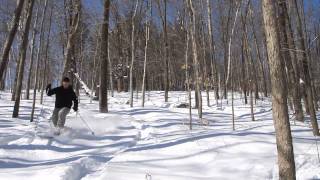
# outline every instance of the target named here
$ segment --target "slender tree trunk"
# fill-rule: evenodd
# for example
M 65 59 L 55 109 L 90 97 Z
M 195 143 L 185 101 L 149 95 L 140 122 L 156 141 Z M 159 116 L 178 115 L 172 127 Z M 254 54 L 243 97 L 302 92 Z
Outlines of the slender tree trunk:
M 237 8 L 236 12 L 235 17 L 231 31 L 231 35 L 230 35 L 228 43 L 228 57 L 227 72 L 225 85 L 227 90 L 227 88 L 228 84 L 230 75 L 231 67 L 231 50 L 232 40 L 234 33 L 236 23 L 238 16 L 239 11 L 241 6 L 242 0 L 241 0 L 237 6 Z
M 256 52 L 259 63 L 261 71 L 263 83 L 263 88 L 264 96 L 266 97 L 268 96 L 267 85 L 265 72 L 261 56 L 260 49 L 258 45 L 258 42 L 256 34 L 255 25 L 255 24 L 253 20 L 253 13 L 249 13 L 251 14 L 250 18 L 251 16 L 251 22 L 253 33 L 254 42 L 256 50 Z
M 144 59 L 144 65 L 143 72 L 142 89 L 142 107 L 144 107 L 145 99 L 145 91 L 146 87 L 145 86 L 146 80 L 146 76 L 147 60 L 147 52 L 148 48 L 149 34 L 149 28 L 150 22 L 149 24 L 150 20 L 151 16 L 152 16 L 151 11 L 152 6 L 151 5 L 151 1 L 149 2 L 148 0 L 148 5 L 149 17 L 146 18 L 146 23 L 145 21 L 146 25 L 145 40 Z
M 216 105 L 218 106 L 219 93 L 218 71 L 216 63 L 215 54 L 215 48 L 214 39 L 212 31 L 212 24 L 211 9 L 211 5 L 209 0 L 207 0 L 207 9 L 208 21 L 207 26 L 208 24 L 209 42 L 209 52 L 211 60 L 211 69 L 213 77 L 213 82 L 215 93 Z
M 276 16 L 276 7 L 275 0 L 263 0 L 262 5 L 264 25 L 267 43 L 267 48 L 269 60 L 270 68 L 270 72 L 272 88 L 272 101 L 273 117 L 276 134 L 276 138 L 278 154 L 279 175 L 279 179 L 288 180 L 296 180 L 295 169 L 294 154 L 293 149 L 291 132 L 289 118 L 288 114 L 287 99 L 287 89 L 285 80 L 284 67 L 280 50 L 280 39 L 277 25 Z
M 109 22 L 110 4 L 110 0 L 105 0 L 104 3 L 104 16 L 102 26 L 102 30 L 101 35 L 102 33 L 101 46 L 101 55 L 100 74 L 100 78 L 99 97 L 99 106 L 100 112 L 104 113 L 108 112 L 108 91 L 107 87 L 108 75 L 108 46 Z
M 31 114 L 30 122 L 33 122 L 34 118 L 34 114 L 35 108 L 36 98 L 38 83 L 39 76 L 38 75 L 39 70 L 40 66 L 40 54 L 42 47 L 42 42 L 44 27 L 44 22 L 46 14 L 47 7 L 48 1 L 49 0 L 45 0 L 44 9 L 43 7 L 41 23 L 40 28 L 39 42 L 39 46 L 37 51 L 36 60 L 36 69 L 34 75 L 35 73 L 34 83 L 33 96 L 33 100 Z
M 81 0 L 75 0 L 74 5 L 74 14 L 71 18 L 71 26 L 69 27 L 70 29 L 67 40 L 67 44 L 66 48 L 64 65 L 62 77 L 66 76 L 71 78 L 72 79 L 73 79 L 72 72 L 76 72 L 75 69 L 76 69 L 75 64 L 75 60 L 73 56 L 74 51 L 74 47 L 77 34 L 79 27 L 80 18 L 81 4 Z
M 97 35 L 96 45 L 94 55 L 94 61 L 93 59 L 94 63 L 93 66 L 94 70 L 93 75 L 91 79 L 91 92 L 90 103 L 92 103 L 93 98 L 93 94 L 95 87 L 96 84 L 95 84 L 97 73 L 99 67 L 97 62 L 97 58 L 98 50 L 100 42 L 99 43 L 99 38 Z
M 241 82 L 242 86 L 242 89 L 244 97 L 245 103 L 246 104 L 248 103 L 247 98 L 247 83 L 248 85 L 247 80 L 248 82 L 247 75 L 245 66 L 246 62 L 245 59 L 245 55 L 243 54 L 245 54 L 244 50 L 245 52 L 244 43 L 244 38 L 243 38 L 241 46 L 241 74 L 242 84 Z
M 37 27 L 38 21 L 39 8 L 37 8 L 36 14 L 36 18 L 34 24 L 31 43 L 30 61 L 30 62 L 28 74 L 28 77 L 26 87 L 25 99 L 27 99 L 27 101 L 30 97 L 30 87 L 32 75 L 34 57 L 35 41 L 36 37 L 38 33 Z
M 294 6 L 296 16 L 297 16 L 296 20 L 297 30 L 299 38 L 299 49 L 303 51 L 302 56 L 301 62 L 303 71 L 304 82 L 305 90 L 307 97 L 306 101 L 307 100 L 310 113 L 311 122 L 313 129 L 313 133 L 316 137 L 320 135 L 315 111 L 313 98 L 312 91 L 312 87 L 310 73 L 309 67 L 307 54 L 307 50 L 305 44 L 305 39 L 303 34 L 303 30 L 301 17 L 299 11 L 297 3 L 297 0 L 294 0 L 293 6 Z
M 169 46 L 168 42 L 167 27 L 167 0 L 164 0 L 164 41 L 165 49 L 164 47 L 165 59 L 165 91 L 165 102 L 168 102 L 169 84 Z
M 254 121 L 255 121 L 254 111 L 253 96 L 253 91 L 251 86 L 250 93 L 250 104 L 251 116 L 251 120 Z
M 186 40 L 185 55 L 185 75 L 186 81 L 185 79 L 186 84 L 186 88 L 188 96 L 188 101 L 189 105 L 188 110 L 189 108 L 189 129 L 192 130 L 192 101 L 190 83 L 189 66 L 188 60 L 189 42 L 189 30 L 188 26 L 185 31 L 186 36 Z M 185 3 L 188 4 L 188 2 Z
M 20 69 L 16 68 L 14 81 L 13 86 L 13 90 L 11 98 L 11 101 L 15 101 L 16 94 L 16 90 L 18 77 L 19 70 Z M 18 65 L 15 67 L 20 67 L 21 62 L 18 56 L 17 61 L 16 65 Z
M 24 71 L 25 64 L 26 52 L 28 48 L 28 42 L 29 32 L 31 24 L 34 1 L 36 0 L 28 0 L 27 7 L 26 6 L 27 13 L 27 17 L 25 21 L 24 28 L 23 37 L 22 35 L 22 40 L 20 48 L 19 56 L 20 62 L 18 69 L 18 74 L 16 91 L 14 108 L 12 117 L 14 118 L 18 117 L 19 113 L 20 102 L 21 96 L 22 86 Z
M 17 6 L 14 13 L 13 22 L 12 26 L 10 30 L 7 38 L 3 47 L 3 52 L 1 57 L 0 72 L 0 79 L 3 79 L 3 77 L 9 61 L 9 56 L 11 47 L 13 43 L 16 33 L 18 29 L 20 18 L 21 14 L 23 10 L 23 7 L 25 0 L 18 0 L 17 2 Z
M 199 80 L 200 76 L 199 69 L 199 64 L 197 51 L 196 34 L 196 17 L 194 8 L 192 0 L 188 0 L 189 12 L 191 21 L 190 19 L 191 26 L 190 24 L 190 30 L 192 46 L 193 58 L 193 62 L 195 74 L 195 78 L 196 89 L 195 91 L 198 97 L 199 102 L 198 109 L 198 114 L 201 121 L 202 121 L 202 100 L 201 89 Z
M 112 69 L 113 65 L 112 60 L 110 57 L 110 43 L 108 40 L 108 61 L 109 65 L 108 66 L 109 70 L 108 68 L 109 72 L 110 84 L 111 93 L 111 97 L 114 97 L 114 90 L 113 77 L 113 73 Z M 108 39 L 109 41 L 109 38 Z
M 133 69 L 135 57 L 135 41 L 134 43 L 135 37 L 135 18 L 137 10 L 138 4 L 138 2 L 140 1 L 136 0 L 134 11 L 132 17 L 131 24 L 132 28 L 131 35 L 131 57 L 130 74 L 130 103 L 130 107 L 133 107 Z
M 49 28 L 47 36 L 46 48 L 45 51 L 44 68 L 44 72 L 47 72 L 48 66 L 48 53 L 50 42 L 51 41 L 50 38 L 51 30 L 52 20 L 52 16 L 53 10 L 51 10 L 50 13 L 49 24 Z M 40 104 L 44 103 L 43 102 L 43 96 L 45 88 L 46 81 L 47 77 L 47 73 L 44 73 L 43 77 L 42 78 L 41 95 L 40 100 Z
M 287 21 L 286 15 L 287 17 L 288 15 L 286 2 L 281 0 L 278 0 L 279 8 L 279 19 L 278 17 L 279 23 L 280 37 L 281 41 L 283 58 L 285 60 L 285 64 L 287 69 L 289 85 L 289 92 L 292 98 L 292 100 L 296 117 L 296 120 L 301 121 L 305 120 L 304 119 L 301 101 L 300 92 L 300 87 L 298 79 L 296 79 L 296 76 L 294 71 L 294 67 L 292 63 L 293 62 L 292 58 L 293 58 L 290 54 L 289 50 L 289 46 L 290 42 L 289 43 L 288 38 L 287 25 L 291 22 Z

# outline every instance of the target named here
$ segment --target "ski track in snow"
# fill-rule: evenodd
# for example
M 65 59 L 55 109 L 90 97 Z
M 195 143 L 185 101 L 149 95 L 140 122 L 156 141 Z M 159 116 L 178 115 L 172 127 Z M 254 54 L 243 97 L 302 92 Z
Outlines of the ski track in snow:
M 127 102 L 129 93 L 115 93 L 115 97 L 110 97 L 109 102 L 110 113 L 102 114 L 98 112 L 98 104 L 95 100 L 91 105 L 89 98 L 83 94 L 80 98 L 80 114 L 95 132 L 95 136 L 91 135 L 82 122 L 72 111 L 68 116 L 65 130 L 60 137 L 49 138 L 45 137 L 51 134 L 49 120 L 53 106 L 54 98 L 46 97 L 43 106 L 38 104 L 36 110 L 37 118 L 33 124 L 29 122 L 31 102 L 23 99 L 19 119 L 11 119 L 13 102 L 9 101 L 10 93 L 0 92 L 0 179 L 44 179 L 76 180 L 81 179 L 140 180 L 189 180 L 236 179 L 277 179 L 276 149 L 270 100 L 258 101 L 255 110 L 255 117 L 257 121 L 252 122 L 250 118 L 250 106 L 244 105 L 239 97 L 235 102 L 236 131 L 231 131 L 231 107 L 224 101 L 223 108 L 214 106 L 204 106 L 204 119 L 210 123 L 206 126 L 200 123 L 196 115 L 197 110 L 193 109 L 193 131 L 188 131 L 188 109 L 176 108 L 179 103 L 186 101 L 186 96 L 184 92 L 170 92 L 170 102 L 163 103 L 163 92 L 147 92 L 145 108 L 140 107 L 141 101 L 134 100 L 135 108 L 129 108 Z M 316 153 L 315 140 L 307 124 L 298 123 L 292 126 L 297 174 L 297 179 L 320 179 L 320 167 Z

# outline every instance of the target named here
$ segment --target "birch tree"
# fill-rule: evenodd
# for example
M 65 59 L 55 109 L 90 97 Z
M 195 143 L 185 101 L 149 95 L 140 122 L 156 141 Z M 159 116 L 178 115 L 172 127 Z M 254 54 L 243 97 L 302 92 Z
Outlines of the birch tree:
M 152 13 L 151 9 L 152 9 L 151 1 L 147 1 L 148 5 L 147 15 L 145 25 L 145 41 L 144 58 L 143 72 L 142 87 L 142 107 L 144 107 L 145 99 L 145 94 L 146 86 L 145 88 L 146 81 L 146 77 L 147 61 L 147 57 L 148 43 L 150 36 L 150 18 L 152 17 Z
M 131 56 L 130 73 L 130 86 L 129 84 L 130 92 L 130 100 L 129 98 L 130 103 L 130 107 L 133 107 L 133 75 L 135 55 L 135 19 L 137 11 L 139 0 L 136 0 L 134 10 L 132 15 L 131 24 L 131 29 L 132 27 L 131 34 Z

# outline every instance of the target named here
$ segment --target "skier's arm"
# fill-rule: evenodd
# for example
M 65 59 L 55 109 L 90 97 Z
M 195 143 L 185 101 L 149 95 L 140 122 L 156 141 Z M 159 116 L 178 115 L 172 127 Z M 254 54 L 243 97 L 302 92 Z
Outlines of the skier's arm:
M 74 111 L 78 111 L 78 98 L 75 93 L 74 91 L 73 94 L 73 109 Z
M 51 89 L 51 84 L 49 84 L 46 89 L 47 95 L 50 96 L 54 94 L 56 94 L 57 90 L 57 88 L 55 88 Z

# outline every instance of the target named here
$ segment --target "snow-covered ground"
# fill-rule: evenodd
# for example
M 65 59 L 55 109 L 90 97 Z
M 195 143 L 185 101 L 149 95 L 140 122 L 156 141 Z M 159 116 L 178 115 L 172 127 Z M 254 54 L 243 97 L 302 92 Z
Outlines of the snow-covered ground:
M 129 93 L 115 93 L 115 97 L 109 99 L 109 114 L 102 114 L 98 112 L 98 102 L 94 101 L 91 105 L 89 98 L 84 95 L 80 97 L 80 114 L 94 131 L 95 135 L 91 134 L 79 117 L 73 112 L 68 116 L 67 127 L 61 136 L 53 138 L 46 137 L 50 132 L 49 118 L 53 107 L 54 98 L 46 97 L 43 105 L 37 105 L 37 118 L 34 123 L 30 123 L 31 101 L 22 100 L 20 118 L 16 119 L 11 118 L 13 104 L 10 100 L 10 94 L 6 92 L 0 92 L 0 179 L 6 180 L 10 179 L 25 180 L 33 179 L 60 180 L 94 179 L 109 180 L 201 180 L 226 179 L 277 179 L 276 145 L 272 117 L 271 104 L 268 99 L 256 101 L 255 114 L 256 121 L 251 121 L 249 105 L 243 105 L 243 100 L 239 96 L 235 102 L 236 130 L 232 132 L 231 113 L 231 107 L 224 100 L 222 106 L 216 107 L 212 94 L 212 107 L 204 106 L 204 121 L 209 122 L 209 125 L 204 125 L 199 122 L 196 114 L 197 110 L 193 109 L 193 131 L 188 130 L 188 109 L 182 108 L 175 108 L 177 104 L 187 101 L 185 92 L 170 92 L 169 103 L 164 103 L 163 92 L 149 92 L 146 96 L 146 105 L 142 109 L 140 101 L 136 100 L 134 109 L 127 104 Z M 320 179 L 320 164 L 317 153 L 316 140 L 312 134 L 308 123 L 297 123 L 295 126 L 292 122 L 292 127 L 297 175 L 297 179 Z M 206 103 L 204 94 L 204 105 Z

